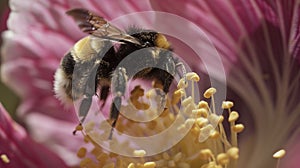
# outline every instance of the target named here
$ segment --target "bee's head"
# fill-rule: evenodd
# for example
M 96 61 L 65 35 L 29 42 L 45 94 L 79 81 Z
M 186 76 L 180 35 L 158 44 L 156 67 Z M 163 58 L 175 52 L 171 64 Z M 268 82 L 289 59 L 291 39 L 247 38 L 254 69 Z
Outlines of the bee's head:
M 131 36 L 135 37 L 141 44 L 141 45 L 143 48 L 150 47 L 156 47 L 165 49 L 170 50 L 171 50 L 171 45 L 164 35 L 160 33 L 151 31 L 140 31 L 142 32 L 132 34 Z

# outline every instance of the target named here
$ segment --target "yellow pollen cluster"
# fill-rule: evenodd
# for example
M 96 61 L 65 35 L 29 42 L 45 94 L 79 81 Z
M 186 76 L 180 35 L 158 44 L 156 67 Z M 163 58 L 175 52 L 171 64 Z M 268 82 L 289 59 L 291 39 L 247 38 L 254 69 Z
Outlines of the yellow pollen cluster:
M 222 108 L 229 113 L 229 117 L 225 118 L 216 111 L 214 95 L 218 90 L 212 87 L 206 90 L 203 95 L 203 100 L 196 100 L 196 95 L 195 87 L 200 78 L 195 72 L 185 74 L 187 75 L 178 82 L 177 89 L 173 93 L 169 93 L 170 97 L 166 97 L 166 105 L 161 112 L 158 111 L 161 99 L 155 90 L 150 90 L 145 93 L 141 86 L 137 86 L 131 93 L 130 102 L 122 107 L 118 122 L 115 129 L 114 134 L 131 136 L 136 137 L 146 137 L 156 135 L 162 133 L 175 124 L 175 130 L 170 133 L 178 137 L 183 137 L 178 141 L 173 141 L 167 133 L 164 138 L 150 144 L 164 148 L 166 144 L 173 144 L 172 147 L 152 155 L 148 155 L 148 151 L 141 148 L 134 148 L 132 142 L 115 138 L 109 141 L 107 140 L 110 129 L 105 122 L 97 123 L 90 121 L 83 125 L 84 130 L 82 131 L 87 147 L 80 147 L 76 156 L 81 159 L 80 167 L 85 168 L 103 168 L 111 168 L 115 167 L 120 168 L 189 168 L 197 167 L 202 168 L 236 168 L 239 155 L 237 136 L 244 128 L 244 124 L 236 124 L 239 117 L 239 112 L 230 110 L 235 106 L 232 101 L 223 101 Z M 124 156 L 103 148 L 98 142 L 108 141 L 111 149 L 118 143 L 118 148 L 114 151 L 126 151 L 133 156 Z M 131 120 L 122 115 L 130 115 L 136 117 L 145 116 L 150 117 L 159 116 L 148 122 L 139 122 Z M 223 124 L 229 124 L 230 130 L 226 131 Z M 156 107 L 149 106 L 156 101 Z M 229 141 L 226 137 L 230 137 Z M 209 98 L 209 101 L 204 100 Z
M 1 154 L 0 156 L 2 161 L 7 164 L 8 163 L 10 163 L 10 160 L 6 154 Z

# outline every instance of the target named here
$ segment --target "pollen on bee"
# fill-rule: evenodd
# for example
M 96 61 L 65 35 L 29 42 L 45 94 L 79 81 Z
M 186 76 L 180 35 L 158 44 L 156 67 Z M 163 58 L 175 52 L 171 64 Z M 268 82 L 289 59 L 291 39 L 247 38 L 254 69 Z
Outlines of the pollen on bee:
M 160 48 L 169 49 L 170 47 L 170 43 L 169 43 L 164 35 L 159 33 L 156 38 L 155 41 L 156 46 Z

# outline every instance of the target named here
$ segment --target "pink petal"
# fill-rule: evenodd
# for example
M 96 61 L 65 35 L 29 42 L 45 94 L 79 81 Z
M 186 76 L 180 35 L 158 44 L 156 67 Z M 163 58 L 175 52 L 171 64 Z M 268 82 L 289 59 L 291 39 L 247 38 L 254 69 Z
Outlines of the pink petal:
M 37 143 L 30 138 L 27 134 L 24 129 L 12 120 L 1 104 L 0 105 L 0 139 L 1 143 L 0 150 L 0 155 L 5 154 L 11 162 L 5 163 L 0 160 L 0 167 L 7 167 L 11 168 L 24 167 L 30 167 L 34 168 L 43 167 L 47 168 L 58 167 L 67 167 L 63 161 L 57 156 L 42 145 Z
M 59 120 L 37 112 L 38 113 L 32 113 L 28 115 L 23 119 L 27 123 L 28 129 L 31 135 L 35 140 L 44 144 L 50 149 L 56 153 L 69 165 L 77 165 L 80 160 L 76 155 L 76 151 L 84 144 L 83 137 L 79 134 L 75 136 L 71 133 L 74 131 L 74 124 L 63 120 Z
M 74 155 L 78 149 L 80 142 L 75 138 L 71 134 L 78 121 L 76 114 L 73 109 L 63 107 L 59 101 L 54 97 L 53 86 L 53 76 L 63 55 L 69 50 L 76 41 L 87 35 L 80 31 L 75 22 L 64 13 L 71 8 L 85 8 L 105 17 L 108 21 L 130 13 L 151 10 L 150 5 L 148 1 L 121 1 L 123 0 L 105 2 L 105 4 L 95 0 L 76 1 L 56 0 L 47 1 L 25 0 L 10 0 L 11 12 L 7 23 L 9 30 L 4 33 L 4 44 L 2 48 L 2 55 L 1 76 L 4 82 L 19 94 L 22 99 L 21 105 L 18 109 L 18 116 L 25 120 L 25 124 L 30 128 L 30 131 L 39 142 L 46 144 L 57 153 L 65 159 L 68 164 L 73 164 L 78 163 L 78 160 L 74 159 Z M 147 19 L 137 18 L 142 23 L 147 23 Z M 57 130 L 57 125 L 64 130 Z M 72 144 L 68 141 L 73 138 Z M 107 101 L 107 105 L 111 104 Z
M 174 3 L 168 0 L 162 1 L 152 0 L 151 3 L 152 7 L 156 10 L 172 13 L 185 18 L 194 23 L 205 32 L 212 41 L 221 55 L 225 58 L 224 62 L 225 66 L 230 66 L 227 61 L 235 62 L 238 55 L 238 48 L 240 39 L 252 32 L 260 26 L 262 17 L 276 26 L 281 26 L 285 40 L 289 40 L 291 44 L 290 49 L 299 50 L 297 46 L 299 45 L 299 24 L 298 19 L 299 11 L 297 8 L 296 1 L 289 1 L 289 4 L 285 1 L 269 4 L 264 1 L 258 0 L 257 2 L 253 1 L 222 1 L 218 0 L 204 1 L 190 1 L 188 2 L 181 0 Z M 186 49 L 180 51 L 179 47 L 179 55 L 190 55 Z M 193 38 L 194 43 L 201 42 L 201 39 Z M 280 22 L 277 20 L 283 18 Z M 181 26 L 178 26 L 182 29 L 185 29 Z M 293 55 L 298 57 L 299 54 Z
M 293 168 L 298 168 L 300 164 L 299 159 L 300 161 L 300 145 L 299 141 L 300 135 L 298 135 L 294 142 L 292 142 L 288 145 L 288 149 L 291 149 L 287 151 L 286 155 L 282 160 L 280 163 L 280 167 Z
M 176 1 L 176 3 L 169 1 L 160 1 L 152 0 L 151 3 L 154 9 L 161 11 L 172 13 L 187 19 L 203 30 L 215 46 L 222 59 L 227 74 L 227 82 L 231 90 L 228 95 L 229 98 L 233 99 L 240 109 L 247 128 L 244 139 L 252 140 L 247 149 L 242 146 L 243 151 L 241 161 L 242 167 L 270 167 L 274 165 L 274 161 L 271 157 L 273 152 L 280 147 L 285 145 L 292 141 L 290 137 L 299 131 L 300 106 L 299 87 L 300 76 L 299 31 L 299 23 L 300 7 L 298 1 L 267 1 L 261 0 L 247 1 L 236 1 L 232 0 L 226 1 L 217 0 L 203 1 Z M 180 47 L 176 50 L 177 46 L 174 46 L 175 50 L 188 62 L 192 65 L 193 70 L 200 72 L 202 63 L 195 61 L 198 58 L 193 56 L 190 51 Z M 190 40 L 197 44 L 202 44 L 202 39 L 195 34 L 188 36 Z M 180 25 L 175 29 L 182 29 L 182 31 L 189 31 L 189 25 Z M 211 50 L 206 50 L 205 47 L 201 53 L 203 55 L 210 55 Z M 158 20 L 158 24 L 163 24 L 167 21 L 162 20 Z

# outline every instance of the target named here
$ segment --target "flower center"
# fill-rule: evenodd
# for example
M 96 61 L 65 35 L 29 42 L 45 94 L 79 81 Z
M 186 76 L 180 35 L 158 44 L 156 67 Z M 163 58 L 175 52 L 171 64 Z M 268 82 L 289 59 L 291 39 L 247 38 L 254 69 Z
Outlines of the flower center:
M 121 108 L 122 114 L 131 113 L 141 115 L 145 115 L 150 118 L 154 115 L 159 115 L 151 121 L 144 123 L 137 122 L 120 115 L 116 128 L 120 136 L 124 134 L 139 138 L 151 138 L 157 136 L 157 139 L 147 145 L 148 149 L 143 149 L 141 145 L 135 142 L 120 138 L 114 138 L 108 142 L 107 138 L 110 130 L 106 121 L 102 121 L 101 123 L 89 122 L 83 125 L 82 134 L 87 145 L 79 149 L 77 155 L 81 160 L 80 167 L 126 167 L 130 168 L 141 167 L 145 168 L 164 167 L 181 167 L 185 168 L 194 167 L 220 167 L 233 168 L 237 167 L 237 160 L 239 157 L 237 134 L 243 131 L 244 127 L 242 124 L 235 124 L 239 117 L 238 112 L 231 110 L 233 106 L 233 102 L 227 101 L 223 101 L 222 108 L 230 113 L 227 120 L 216 112 L 214 94 L 218 91 L 214 88 L 210 88 L 203 94 L 204 99 L 197 102 L 196 97 L 195 85 L 200 79 L 198 75 L 194 73 L 188 73 L 185 78 L 181 79 L 178 83 L 177 90 L 172 93 L 170 97 L 167 97 L 166 106 L 161 113 L 157 111 L 161 100 L 157 92 L 151 90 L 145 93 L 141 86 L 137 86 L 131 93 L 130 102 L 125 105 Z M 163 149 L 168 144 L 173 144 L 170 148 L 149 156 L 149 150 L 159 147 Z M 175 127 L 174 131 L 170 131 L 162 138 L 158 138 L 158 135 L 166 132 L 170 127 Z M 132 154 L 131 156 L 124 156 L 117 151 L 125 151 Z M 109 147 L 103 147 L 99 142 L 105 140 Z M 226 131 L 224 124 L 230 125 L 230 130 Z M 155 101 L 156 106 L 152 107 L 153 103 L 148 103 Z M 179 140 L 173 137 L 180 137 Z M 111 150 L 117 147 L 117 150 Z M 204 101 L 209 99 L 210 102 Z

